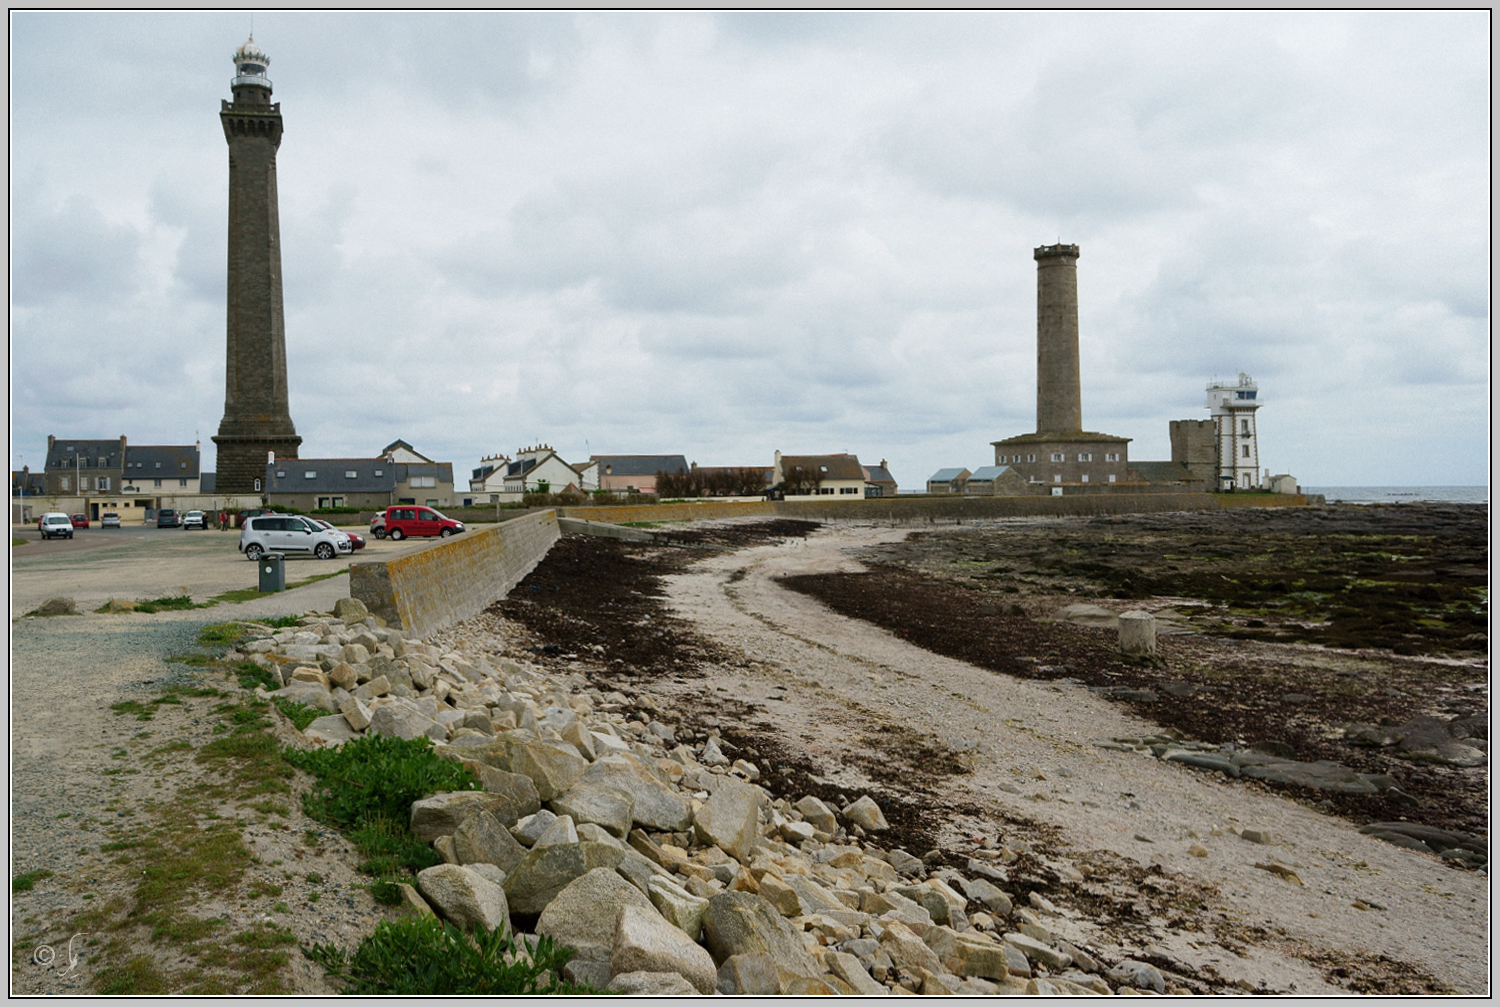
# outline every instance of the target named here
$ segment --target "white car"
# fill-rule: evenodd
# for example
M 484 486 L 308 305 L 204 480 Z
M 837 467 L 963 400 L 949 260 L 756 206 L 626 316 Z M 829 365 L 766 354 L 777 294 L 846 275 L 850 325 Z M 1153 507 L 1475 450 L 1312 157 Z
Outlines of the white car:
M 43 540 L 55 537 L 72 538 L 74 533 L 74 528 L 71 518 L 68 514 L 59 512 L 47 512 L 39 519 L 38 526 Z
M 354 550 L 347 534 L 323 528 L 310 519 L 294 515 L 263 515 L 249 518 L 243 526 L 238 548 L 250 561 L 258 561 L 266 553 L 297 554 L 309 554 L 321 559 L 331 559 L 340 554 L 348 555 Z

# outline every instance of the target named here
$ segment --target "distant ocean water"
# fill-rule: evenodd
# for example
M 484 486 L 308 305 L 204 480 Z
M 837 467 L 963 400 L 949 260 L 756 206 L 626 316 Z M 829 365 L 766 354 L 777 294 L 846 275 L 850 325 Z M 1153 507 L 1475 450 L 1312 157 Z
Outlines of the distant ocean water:
M 1328 502 L 1365 503 L 1400 503 L 1433 502 L 1479 504 L 1488 504 L 1488 486 L 1474 486 L 1304 487 L 1304 493 L 1322 494 Z

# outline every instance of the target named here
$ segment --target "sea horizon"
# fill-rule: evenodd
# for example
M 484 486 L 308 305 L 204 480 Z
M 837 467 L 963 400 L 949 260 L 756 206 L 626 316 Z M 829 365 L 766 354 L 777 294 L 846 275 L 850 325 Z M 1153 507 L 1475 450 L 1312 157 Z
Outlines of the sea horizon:
M 1350 486 L 1328 487 L 1306 486 L 1301 488 L 1305 494 L 1322 494 L 1327 502 L 1360 503 L 1443 503 L 1488 504 L 1488 485 L 1471 485 L 1467 486 Z

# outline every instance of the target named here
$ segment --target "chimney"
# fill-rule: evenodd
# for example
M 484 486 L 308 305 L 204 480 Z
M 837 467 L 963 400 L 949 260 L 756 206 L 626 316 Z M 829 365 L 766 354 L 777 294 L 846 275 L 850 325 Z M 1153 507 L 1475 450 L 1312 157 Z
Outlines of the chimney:
M 1037 310 L 1037 433 L 1076 433 L 1082 431 L 1078 330 L 1078 311 L 1076 261 L 1079 256 L 1078 245 L 1058 245 L 1037 247 L 1033 254 L 1038 266 Z

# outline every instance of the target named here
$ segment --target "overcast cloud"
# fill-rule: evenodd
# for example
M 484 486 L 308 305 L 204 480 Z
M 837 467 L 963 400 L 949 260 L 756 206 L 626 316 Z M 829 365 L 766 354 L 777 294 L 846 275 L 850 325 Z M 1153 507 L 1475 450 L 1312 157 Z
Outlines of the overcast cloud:
M 548 442 L 571 462 L 593 453 L 680 453 L 702 465 L 770 464 L 773 453 L 856 452 L 866 464 L 886 458 L 903 488 L 918 488 L 936 468 L 992 464 L 990 441 L 1035 429 L 1035 245 L 1078 243 L 1084 427 L 1132 438 L 1132 459 L 1169 458 L 1168 420 L 1205 417 L 1204 384 L 1246 370 L 1261 385 L 1261 464 L 1312 486 L 1487 483 L 1489 419 L 1489 15 L 1471 12 L 1406 14 L 518 15 L 257 15 L 255 28 L 286 123 L 278 164 L 291 413 L 308 457 L 369 456 L 399 436 L 466 476 L 482 455 Z M 41 466 L 47 435 L 203 444 L 207 470 L 223 408 L 227 151 L 217 114 L 249 23 L 245 14 L 21 13 L 11 18 L 11 464 Z

